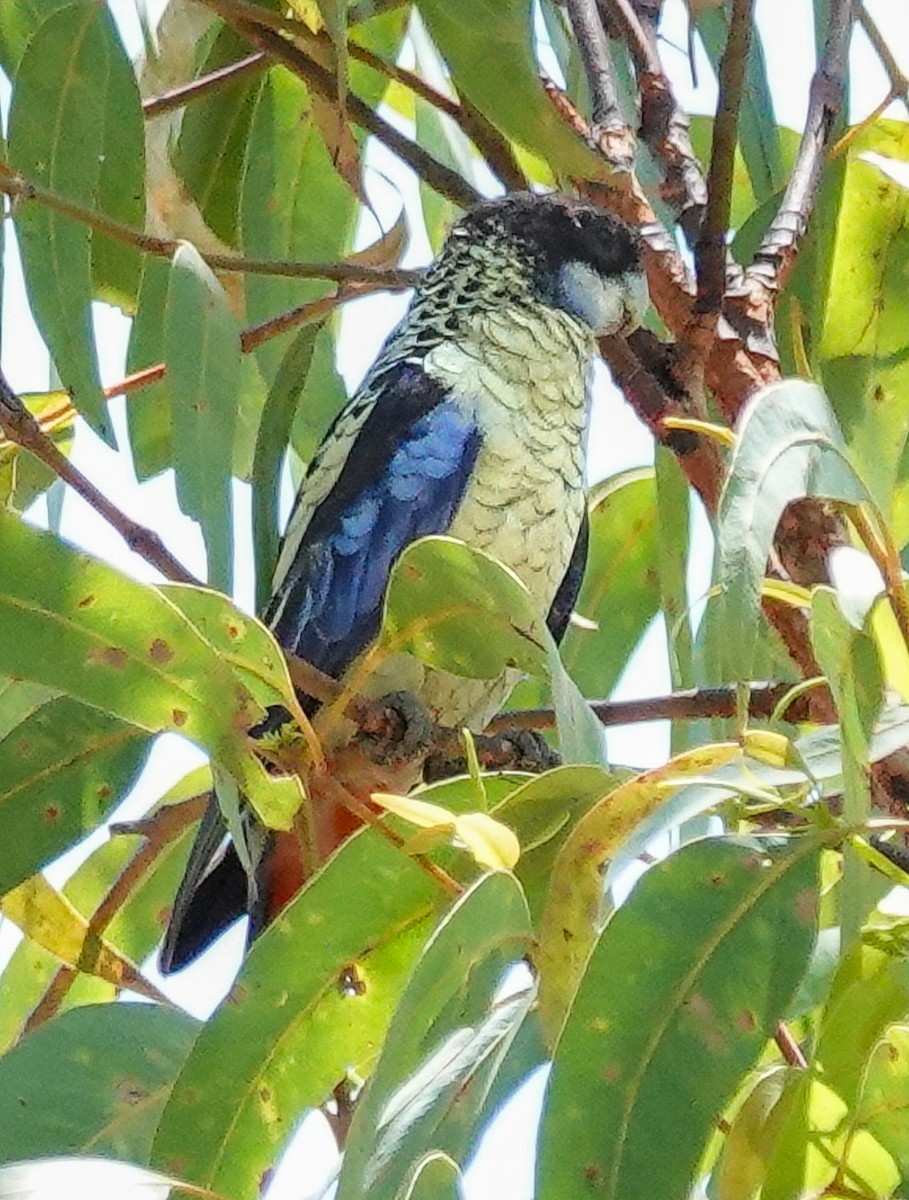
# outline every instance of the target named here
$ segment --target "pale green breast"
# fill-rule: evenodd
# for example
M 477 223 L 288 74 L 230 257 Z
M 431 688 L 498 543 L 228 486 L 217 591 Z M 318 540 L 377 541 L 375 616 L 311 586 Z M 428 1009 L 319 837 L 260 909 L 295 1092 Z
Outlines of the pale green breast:
M 472 479 L 448 532 L 497 558 L 517 573 L 543 609 L 547 611 L 567 568 L 585 509 L 585 445 L 589 406 L 589 380 L 593 348 L 592 338 L 579 323 L 542 308 L 530 318 L 524 309 L 483 314 L 474 320 L 468 336 L 430 351 L 423 367 L 470 410 L 482 433 L 482 445 Z

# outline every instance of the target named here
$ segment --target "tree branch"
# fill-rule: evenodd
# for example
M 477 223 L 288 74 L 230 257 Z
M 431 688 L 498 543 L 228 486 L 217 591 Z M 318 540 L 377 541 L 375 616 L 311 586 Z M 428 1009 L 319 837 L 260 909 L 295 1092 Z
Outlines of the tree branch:
M 633 139 L 621 112 L 615 74 L 608 43 L 595 0 L 566 0 L 567 11 L 579 47 L 590 92 L 592 126 L 588 140 L 598 147 L 611 164 L 621 169 L 630 170 L 634 161 Z
M 758 277 L 770 287 L 782 287 L 795 261 L 799 244 L 807 225 L 819 184 L 826 151 L 836 119 L 843 103 L 845 74 L 853 16 L 853 0 L 831 0 L 824 50 L 811 82 L 807 118 L 793 170 L 780 207 L 763 240 L 747 274 Z
M 600 0 L 632 56 L 638 80 L 641 108 L 641 135 L 664 173 L 660 195 L 676 215 L 690 245 L 694 246 L 707 198 L 707 191 L 702 170 L 690 142 L 688 117 L 678 105 L 660 59 L 657 38 L 659 7 L 647 8 L 642 18 L 629 0 Z
M 260 73 L 270 65 L 267 55 L 260 52 L 249 56 L 192 81 L 174 88 L 158 96 L 144 100 L 142 106 L 144 118 L 150 119 L 181 108 L 194 101 Z
M 118 532 L 130 548 L 167 578 L 176 582 L 195 584 L 200 582 L 168 551 L 157 534 L 127 517 L 74 466 L 42 431 L 38 423 L 9 385 L 4 374 L 0 370 L 0 426 L 10 441 L 34 455 L 70 486 Z
M 714 718 L 731 719 L 736 716 L 738 689 L 736 684 L 686 690 L 647 699 L 623 701 L 589 701 L 590 708 L 603 727 L 650 722 L 658 720 L 697 720 Z M 749 715 L 756 719 L 769 720 L 779 704 L 793 688 L 791 683 L 756 682 L 749 684 Z M 511 729 L 545 729 L 554 727 L 555 717 L 552 709 L 537 709 L 502 713 L 494 718 L 487 728 L 487 733 L 496 734 Z M 806 719 L 807 714 L 806 697 L 799 697 L 792 705 L 790 720 Z
M 726 288 L 727 234 L 729 226 L 735 155 L 745 72 L 749 54 L 754 0 L 734 0 L 726 44 L 720 68 L 718 109 L 714 124 L 713 139 L 707 185 L 707 207 L 696 245 L 695 260 L 698 285 L 697 310 L 707 317 L 719 314 Z
M 906 95 L 909 91 L 909 78 L 903 73 L 888 44 L 863 4 L 860 4 L 858 11 L 858 20 L 869 39 L 888 76 L 891 86 L 890 100 L 900 100 L 909 111 L 909 100 Z
M 380 268 L 353 262 L 319 263 L 250 259 L 239 256 L 199 252 L 212 270 L 219 271 L 305 279 L 323 279 L 341 283 L 362 282 L 393 290 L 404 290 L 416 286 L 423 272 L 399 268 Z M 12 196 L 18 203 L 37 202 L 85 224 L 105 236 L 159 257 L 171 258 L 182 243 L 179 239 L 157 237 L 115 220 L 96 210 L 85 207 L 36 184 L 0 165 L 0 192 Z

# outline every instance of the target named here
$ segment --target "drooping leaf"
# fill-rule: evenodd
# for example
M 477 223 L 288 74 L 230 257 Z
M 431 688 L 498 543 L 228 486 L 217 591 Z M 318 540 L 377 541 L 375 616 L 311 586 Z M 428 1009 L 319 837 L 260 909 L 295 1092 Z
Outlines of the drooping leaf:
M 160 939 L 163 925 L 183 873 L 195 828 L 191 820 L 170 840 L 162 841 L 151 856 L 147 839 L 139 834 L 118 834 L 97 848 L 64 884 L 62 891 L 68 902 L 86 919 L 96 919 L 99 907 L 105 904 L 111 890 L 120 887 L 119 907 L 105 928 L 105 937 L 118 953 L 134 962 L 142 962 Z M 61 960 L 28 938 L 23 938 L 0 975 L 0 1054 L 16 1041 L 33 1011 L 47 1005 L 53 989 L 53 1010 L 59 1012 L 116 998 L 116 988 L 95 976 L 79 972 L 63 980 Z M 190 774 L 161 799 L 162 809 L 182 802 L 211 788 L 210 771 L 205 768 Z M 131 878 L 128 890 L 121 889 L 122 876 L 129 871 Z M 136 859 L 141 855 L 144 865 L 142 875 L 136 873 Z M 157 819 L 157 805 L 148 819 Z
M 199 1031 L 200 1023 L 179 1010 L 147 1005 L 104 1005 L 87 1006 L 63 1015 L 36 1030 L 0 1060 L 0 1160 L 6 1161 L 66 1154 L 99 1154 L 140 1162 L 147 1159 L 156 1124 L 173 1083 Z
M 257 609 L 263 610 L 271 594 L 273 571 L 278 556 L 279 536 L 278 506 L 281 472 L 300 395 L 305 386 L 313 358 L 316 340 L 322 325 L 304 325 L 287 349 L 267 396 L 256 439 L 252 476 L 253 536 L 256 560 L 256 585 Z
M 721 500 L 718 521 L 719 582 L 723 593 L 723 635 L 727 662 L 736 679 L 750 679 L 762 580 L 777 524 L 788 502 L 807 496 L 824 497 L 861 504 L 867 493 L 848 463 L 842 438 L 822 391 L 816 385 L 800 380 L 789 380 L 764 388 L 751 399 L 741 419 L 738 440 Z
M 127 418 L 131 451 L 137 477 L 141 482 L 150 478 L 173 464 L 171 398 L 170 379 L 166 375 L 162 378 L 131 393 L 127 399 Z M 137 302 L 136 314 L 131 324 L 126 365 L 128 374 L 142 371 L 164 363 L 164 325 L 170 277 L 170 265 L 162 259 L 150 255 L 145 258 Z
M 774 1029 L 804 971 L 814 941 L 820 844 L 807 838 L 775 852 L 716 839 L 692 843 L 646 873 L 625 905 L 615 914 L 594 949 L 556 1051 L 541 1131 L 538 1182 L 539 1200 L 589 1197 L 592 1180 L 603 1197 L 681 1199 L 689 1194 L 704 1146 L 732 1091 Z
M 301 797 L 296 780 L 267 775 L 246 739 L 246 731 L 260 719 L 262 710 L 238 676 L 171 601 L 153 586 L 140 584 L 0 510 L 0 560 L 20 564 L 20 569 L 6 573 L 0 586 L 0 614 L 6 635 L 0 640 L 0 672 L 46 684 L 150 732 L 174 731 L 188 737 L 228 766 L 263 820 L 288 827 Z M 229 604 L 225 598 L 210 592 L 202 603 L 210 606 L 216 622 Z M 295 705 L 288 679 L 283 693 L 274 695 L 274 702 Z M 260 663 L 249 664 L 253 673 L 261 671 Z M 273 649 L 275 663 L 281 661 L 280 651 Z M 252 619 L 240 615 L 241 627 Z
M 368 831 L 351 838 L 254 944 L 233 990 L 199 1037 L 161 1118 L 151 1161 L 165 1171 L 178 1169 L 190 1181 L 241 1197 L 256 1197 L 263 1171 L 271 1164 L 304 1108 L 321 1104 L 349 1069 L 364 1076 L 370 1069 L 407 976 L 431 926 L 439 890 L 424 872 L 397 848 Z
M 245 151 L 257 95 L 262 83 L 262 75 L 243 75 L 235 82 L 198 99 L 185 110 L 173 158 L 174 167 L 197 205 L 207 225 L 226 245 L 237 246 L 240 195 L 243 183 Z M 250 44 L 225 25 L 218 32 L 199 68 L 200 78 L 221 71 L 250 55 Z
M 0 819 L 4 835 L 4 850 L 0 860 L 0 894 L 18 885 L 73 843 L 95 828 L 114 804 L 121 800 L 129 789 L 150 745 L 147 732 L 65 697 L 50 700 L 0 740 Z
M 896 1161 L 904 1178 L 909 1174 L 909 1028 L 903 1024 L 890 1026 L 881 1041 L 877 1043 L 867 1063 L 858 1112 L 858 1123 L 867 1127 L 876 1139 L 886 1148 Z
M 840 422 L 858 471 L 887 519 L 900 546 L 909 538 L 909 499 L 906 426 L 909 409 L 909 309 L 904 282 L 909 263 L 909 190 L 884 170 L 882 160 L 906 161 L 909 156 L 909 136 L 903 123 L 881 120 L 864 132 L 850 150 L 832 252 L 831 283 L 824 308 L 824 324 L 819 356 L 823 382 Z
M 655 480 L 652 470 L 644 469 L 620 473 L 596 489 L 590 505 L 590 545 L 587 568 L 575 608 L 586 624 L 569 626 L 561 651 L 565 665 L 585 696 L 602 698 L 610 694 L 634 649 L 659 607 L 658 536 Z
M 542 90 L 532 45 L 532 11 L 520 0 L 467 0 L 454 6 L 445 0 L 420 0 L 419 9 L 432 37 L 449 68 L 456 88 L 502 132 L 546 159 L 559 174 L 603 179 L 606 166 L 556 113 Z
M 591 948 L 597 938 L 604 897 L 604 875 L 610 862 L 634 828 L 667 801 L 669 792 L 663 783 L 701 773 L 741 756 L 739 748 L 733 744 L 698 747 L 603 794 L 571 830 L 554 861 L 539 929 L 538 962 L 541 974 L 540 1012 L 549 1045 L 554 1045 L 579 983 Z
M 30 40 L 19 64 L 10 115 L 9 150 L 11 165 L 27 179 L 86 207 L 97 208 L 105 148 L 108 104 L 121 99 L 108 94 L 112 59 L 125 55 L 108 8 L 78 3 L 54 11 Z M 92 288 L 92 237 L 89 227 L 33 200 L 17 206 L 16 223 L 30 305 L 65 386 L 70 390 L 80 411 L 104 437 L 112 439 L 99 382 L 90 315 Z
M 520 887 L 511 876 L 496 873 L 480 880 L 457 903 L 426 946 L 399 1005 L 375 1072 L 358 1106 L 347 1144 L 339 1188 L 339 1200 L 368 1195 L 375 1200 L 393 1200 L 405 1183 L 410 1165 L 431 1150 L 442 1150 L 463 1165 L 471 1121 L 465 1094 L 472 1079 L 504 1053 L 531 1000 L 530 992 L 496 1002 L 495 993 L 504 971 L 523 956 L 532 932 Z
M 233 545 L 231 471 L 240 364 L 240 329 L 220 285 L 197 251 L 186 242 L 177 251 L 173 259 L 164 324 L 164 347 L 171 394 L 179 398 L 172 410 L 174 460 L 178 501 L 183 511 L 199 522 L 206 543 L 209 581 L 229 594 L 233 580 Z
M 65 965 L 96 976 L 118 988 L 127 988 L 146 998 L 160 998 L 135 965 L 91 929 L 89 924 L 67 899 L 38 874 L 0 898 L 0 912 L 32 940 L 53 954 Z

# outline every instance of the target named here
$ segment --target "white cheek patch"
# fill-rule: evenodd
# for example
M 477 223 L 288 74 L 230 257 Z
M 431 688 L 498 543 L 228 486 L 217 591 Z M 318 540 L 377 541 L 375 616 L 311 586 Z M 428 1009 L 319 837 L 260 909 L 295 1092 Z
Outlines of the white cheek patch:
M 579 261 L 569 261 L 559 269 L 556 286 L 559 304 L 590 327 L 598 337 L 638 325 L 649 303 L 646 283 L 641 273 L 628 273 L 611 278 L 605 278 L 589 265 Z

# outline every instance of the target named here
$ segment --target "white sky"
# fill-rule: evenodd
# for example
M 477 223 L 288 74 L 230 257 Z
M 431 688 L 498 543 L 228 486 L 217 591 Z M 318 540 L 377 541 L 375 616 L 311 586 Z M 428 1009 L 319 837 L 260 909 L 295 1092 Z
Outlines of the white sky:
M 171 472 L 140 486 L 135 480 L 125 433 L 125 402 L 121 398 L 110 406 L 121 452 L 111 451 L 80 421 L 72 460 L 133 518 L 157 530 L 174 553 L 198 576 L 205 577 L 205 555 L 199 530 L 176 507 Z M 524 1200 L 531 1195 L 533 1167 L 529 1131 L 535 1127 L 542 1094 L 542 1079 L 523 1089 L 481 1149 L 467 1177 L 467 1200 Z M 813 55 L 813 32 L 810 0 L 757 0 L 757 18 L 762 30 L 774 30 L 764 43 L 778 120 L 798 129 L 804 116 Z M 13 238 L 8 230 L 2 327 L 3 367 L 15 389 L 35 392 L 48 386 L 48 358 L 27 309 Z M 652 441 L 600 369 L 591 437 L 591 477 L 596 479 L 652 461 Z M 339 340 L 339 368 L 349 389 L 355 388 L 407 301 L 402 296 L 373 296 L 345 306 Z M 205 1016 L 229 985 L 243 946 L 239 929 L 199 964 L 160 986 L 191 1011 Z M 67 491 L 62 510 L 61 531 L 66 538 L 138 577 L 152 580 L 156 573 L 126 547 L 79 497 Z M 682 0 L 667 0 L 664 18 L 667 66 L 674 78 L 680 102 L 692 113 L 713 111 L 716 85 L 702 51 L 698 60 L 699 89 L 694 90 L 682 48 L 687 42 L 687 22 Z M 331 1146 L 318 1122 L 310 1121 L 274 1177 L 267 1200 L 301 1200 L 301 1177 L 315 1190 L 331 1168 Z M 137 787 L 117 815 L 120 820 L 138 814 L 202 759 L 200 752 L 170 734 L 159 740 Z M 380 146 L 372 143 L 367 156 L 369 191 L 377 212 L 390 227 L 402 200 L 409 213 L 420 213 L 415 177 Z M 649 696 L 669 689 L 662 628 L 656 623 L 642 642 L 616 692 L 617 697 Z M 852 120 L 858 120 L 874 109 L 888 91 L 887 79 L 860 29 L 853 39 Z M 124 376 L 128 321 L 116 310 L 95 304 L 95 322 L 102 380 L 108 386 Z M 610 759 L 644 765 L 663 760 L 668 748 L 667 729 L 661 725 L 609 731 Z M 909 7 L 904 0 L 866 0 L 866 4 L 909 75 Z M 251 609 L 253 590 L 249 543 L 249 487 L 236 483 L 239 604 Z M 697 513 L 694 528 L 695 555 L 688 589 L 692 600 L 702 596 L 709 582 L 711 544 L 704 517 Z M 131 0 L 108 0 L 131 48 L 138 45 L 138 26 Z M 105 834 L 101 833 L 48 872 L 58 884 Z M 407 265 L 428 262 L 429 249 L 421 230 L 410 243 Z M 8 924 L 0 928 L 0 963 L 4 962 L 19 936 Z M 364 245 L 377 237 L 374 221 L 367 216 L 361 232 Z M 9 87 L 0 79 L 0 103 L 6 116 Z M 905 119 L 905 111 L 893 105 L 887 114 Z M 85 1195 L 99 1196 L 96 1181 Z

